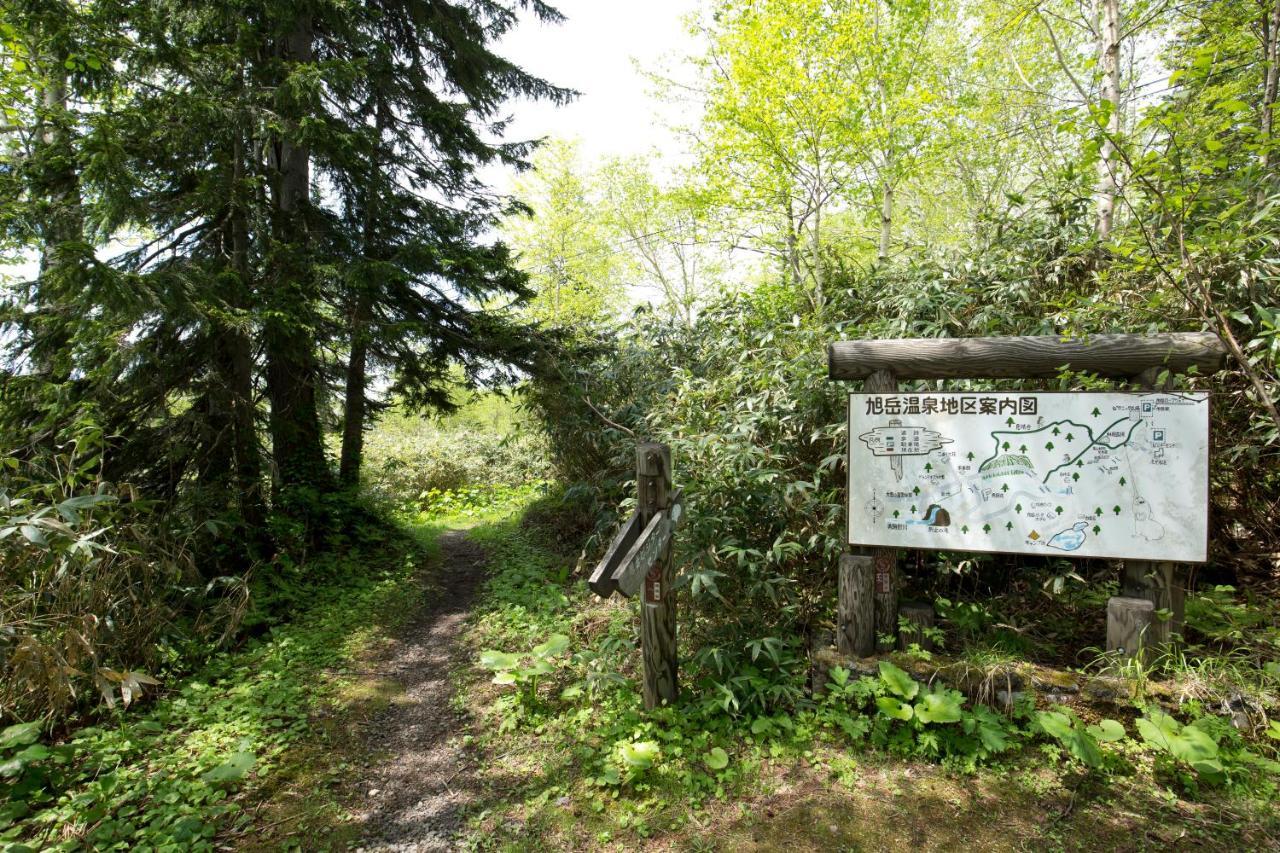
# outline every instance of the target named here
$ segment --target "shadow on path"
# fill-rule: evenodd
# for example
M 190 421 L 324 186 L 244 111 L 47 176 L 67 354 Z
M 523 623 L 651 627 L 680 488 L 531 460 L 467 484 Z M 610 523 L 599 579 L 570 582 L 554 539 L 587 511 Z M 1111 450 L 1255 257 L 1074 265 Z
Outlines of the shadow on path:
M 437 851 L 454 849 L 465 807 L 477 799 L 471 763 L 457 739 L 467 728 L 467 716 L 453 708 L 450 672 L 465 661 L 466 652 L 458 641 L 467 615 L 484 576 L 484 553 L 463 531 L 446 531 L 440 538 L 442 564 L 435 576 L 439 591 L 435 600 L 424 603 L 421 613 L 406 626 L 378 665 L 376 676 L 397 683 L 403 691 L 392 704 L 372 719 L 361 734 L 370 753 L 378 757 L 369 771 L 358 816 L 364 827 L 360 851 Z

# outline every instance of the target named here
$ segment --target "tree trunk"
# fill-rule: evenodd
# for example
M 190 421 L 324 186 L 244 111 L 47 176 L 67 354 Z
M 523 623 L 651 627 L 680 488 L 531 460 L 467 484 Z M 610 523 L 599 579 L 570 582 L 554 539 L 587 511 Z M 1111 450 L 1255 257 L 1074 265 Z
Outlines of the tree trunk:
M 1275 0 L 1263 16 L 1261 24 L 1263 56 L 1266 65 L 1260 122 L 1262 178 L 1257 199 L 1259 206 L 1265 203 L 1271 181 L 1271 170 L 1274 159 L 1273 152 L 1274 108 L 1280 86 L 1280 0 Z
M 68 292 L 69 281 L 66 266 L 75 264 L 75 250 L 67 245 L 82 242 L 84 225 L 79 177 L 76 167 L 68 119 L 68 97 L 63 54 L 52 54 L 47 57 L 41 97 L 43 110 L 39 140 L 39 157 L 43 179 L 39 192 L 49 205 L 49 212 L 42 224 L 38 303 L 42 313 L 32 351 L 33 360 L 38 370 L 55 383 L 66 382 L 72 369 L 70 352 L 74 294 Z
M 894 209 L 894 197 L 895 191 L 893 185 L 886 179 L 882 184 L 882 198 L 880 222 L 880 233 L 878 251 L 878 259 L 881 264 L 887 263 L 891 246 Z
M 286 113 L 285 128 L 275 145 L 276 173 L 274 183 L 277 279 L 269 300 L 273 309 L 263 326 L 267 363 L 267 391 L 271 406 L 269 425 L 283 511 L 305 517 L 315 514 L 314 497 L 332 489 L 332 477 L 326 460 L 317 406 L 319 374 L 314 336 L 308 324 L 314 309 L 305 217 L 309 201 L 309 147 L 296 139 L 299 116 Z M 280 54 L 291 63 L 310 63 L 313 56 L 313 22 L 304 14 L 280 46 Z M 309 506 L 290 500 L 295 495 Z
M 238 324 L 224 329 L 223 342 L 226 352 L 226 374 L 224 380 L 229 390 L 232 429 L 235 483 L 241 517 L 252 541 L 260 545 L 267 545 L 266 509 L 262 487 L 262 458 L 258 441 L 253 388 L 253 363 L 252 344 L 248 332 Z M 247 313 L 254 289 L 249 259 L 249 231 L 245 193 L 245 174 L 246 152 L 243 134 L 237 128 L 233 144 L 232 157 L 233 193 L 229 224 L 231 236 L 232 261 L 240 289 L 233 296 L 232 308 Z
M 362 458 L 364 429 L 366 417 L 366 386 L 371 298 L 367 292 L 362 291 L 357 296 L 352 315 L 350 350 L 346 375 L 344 411 L 344 427 L 339 466 L 339 480 L 345 486 L 354 486 L 358 484 Z
M 345 386 L 343 439 L 340 454 L 339 481 L 349 487 L 358 485 L 363 453 L 363 440 L 367 414 L 366 392 L 367 384 L 367 367 L 373 299 L 370 281 L 358 281 L 351 317 L 350 346 Z M 378 142 L 373 155 L 372 174 L 366 191 L 362 227 L 363 253 L 366 261 L 384 257 L 378 234 L 379 210 L 379 185 L 382 180 L 380 155 L 383 136 L 392 120 L 384 98 L 377 97 L 375 125 Z
M 1116 178 L 1115 141 L 1119 137 L 1121 125 L 1120 84 L 1119 0 L 1100 0 L 1101 17 L 1099 55 L 1102 72 L 1101 98 L 1110 103 L 1110 111 L 1099 160 L 1097 186 L 1097 235 L 1100 240 L 1108 240 L 1112 229 L 1118 186 Z

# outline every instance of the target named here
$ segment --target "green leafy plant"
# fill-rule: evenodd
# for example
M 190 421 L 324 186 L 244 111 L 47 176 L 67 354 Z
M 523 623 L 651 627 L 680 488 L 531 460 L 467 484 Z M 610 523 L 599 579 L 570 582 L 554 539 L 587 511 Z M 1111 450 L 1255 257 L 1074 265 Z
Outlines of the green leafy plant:
M 526 654 L 487 650 L 481 653 L 479 661 L 481 666 L 494 672 L 493 683 L 500 685 L 515 685 L 522 702 L 531 707 L 537 700 L 537 690 L 540 679 L 557 671 L 558 665 L 554 660 L 569 648 L 570 640 L 565 634 L 555 634 Z
M 1126 737 L 1123 725 L 1113 719 L 1103 719 L 1098 724 L 1086 725 L 1070 711 L 1043 711 L 1035 713 L 1034 722 L 1040 731 L 1058 741 L 1072 758 L 1093 770 L 1103 767 L 1104 757 L 1099 744 L 1116 742 Z

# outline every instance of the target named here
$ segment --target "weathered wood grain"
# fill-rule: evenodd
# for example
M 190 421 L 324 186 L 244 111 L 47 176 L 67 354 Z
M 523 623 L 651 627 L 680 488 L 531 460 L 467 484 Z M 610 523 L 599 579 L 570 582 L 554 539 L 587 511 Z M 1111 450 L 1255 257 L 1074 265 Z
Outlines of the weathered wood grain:
M 925 633 L 924 629 L 935 627 L 935 613 L 933 608 L 930 604 L 916 602 L 901 605 L 899 612 L 900 618 L 910 625 L 900 627 L 897 633 L 898 639 L 898 649 L 904 651 L 908 649 L 912 643 L 918 644 L 923 651 L 933 651 L 934 643 Z
M 1183 372 L 1193 367 L 1202 375 L 1212 374 L 1224 366 L 1227 355 L 1225 346 L 1215 334 L 1203 332 L 1146 335 L 1126 334 L 1095 335 L 1085 338 L 1064 339 L 1056 336 L 983 337 L 956 339 L 903 339 L 838 341 L 828 346 L 829 378 L 837 380 L 866 379 L 878 371 L 889 371 L 899 380 L 963 378 L 1042 378 L 1056 376 L 1064 366 L 1109 377 L 1130 378 L 1152 368 Z
M 613 574 L 620 561 L 630 550 L 639 536 L 642 529 L 638 515 L 633 513 L 615 537 L 604 556 L 594 569 L 588 580 L 588 587 L 602 598 L 607 598 L 617 589 Z
M 875 547 L 857 549 L 857 553 L 873 558 L 875 632 L 877 636 L 877 644 L 883 652 L 891 650 L 897 633 L 898 597 L 899 582 L 898 577 L 897 550 L 892 548 Z M 864 390 L 877 393 L 892 393 L 898 389 L 896 374 L 886 370 L 878 370 L 866 378 Z M 880 636 L 889 638 L 882 644 L 879 640 Z
M 636 538 L 632 546 L 615 567 L 611 578 L 614 588 L 623 596 L 629 598 L 641 590 L 646 576 L 665 556 L 671 539 L 671 525 L 665 511 L 660 511 L 652 517 L 642 533 Z
M 669 536 L 664 553 L 644 579 L 644 594 L 641 606 L 641 631 L 643 670 L 643 696 L 645 708 L 652 709 L 666 703 L 673 703 L 678 695 L 677 648 L 676 639 L 676 598 L 673 588 L 672 548 Z M 669 446 L 656 443 L 642 443 L 637 446 L 636 480 L 638 493 L 637 515 L 646 527 L 669 508 L 672 491 L 672 458 Z
M 838 604 L 837 647 L 840 655 L 864 657 L 872 654 L 875 650 L 874 587 L 874 559 L 869 556 L 845 554 L 840 557 L 838 575 Z
M 1150 632 L 1154 619 L 1155 604 L 1144 598 L 1116 596 L 1108 599 L 1107 612 L 1107 650 L 1118 652 L 1126 658 L 1145 656 L 1150 646 Z

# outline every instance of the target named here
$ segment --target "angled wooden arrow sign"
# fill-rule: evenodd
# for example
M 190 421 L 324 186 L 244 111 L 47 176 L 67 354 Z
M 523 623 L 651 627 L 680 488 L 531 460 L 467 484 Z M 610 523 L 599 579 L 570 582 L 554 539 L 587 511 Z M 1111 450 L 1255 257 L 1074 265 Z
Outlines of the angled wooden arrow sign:
M 672 527 L 667 511 L 660 511 L 654 515 L 637 540 L 613 572 L 613 580 L 616 591 L 628 598 L 632 597 L 640 590 L 646 575 L 663 556 L 666 548 L 670 541 Z
M 641 533 L 640 517 L 634 512 L 615 537 L 606 553 L 589 577 L 588 584 L 591 590 L 604 599 L 609 597 L 617 587 L 612 574 L 619 563 L 629 552 Z

